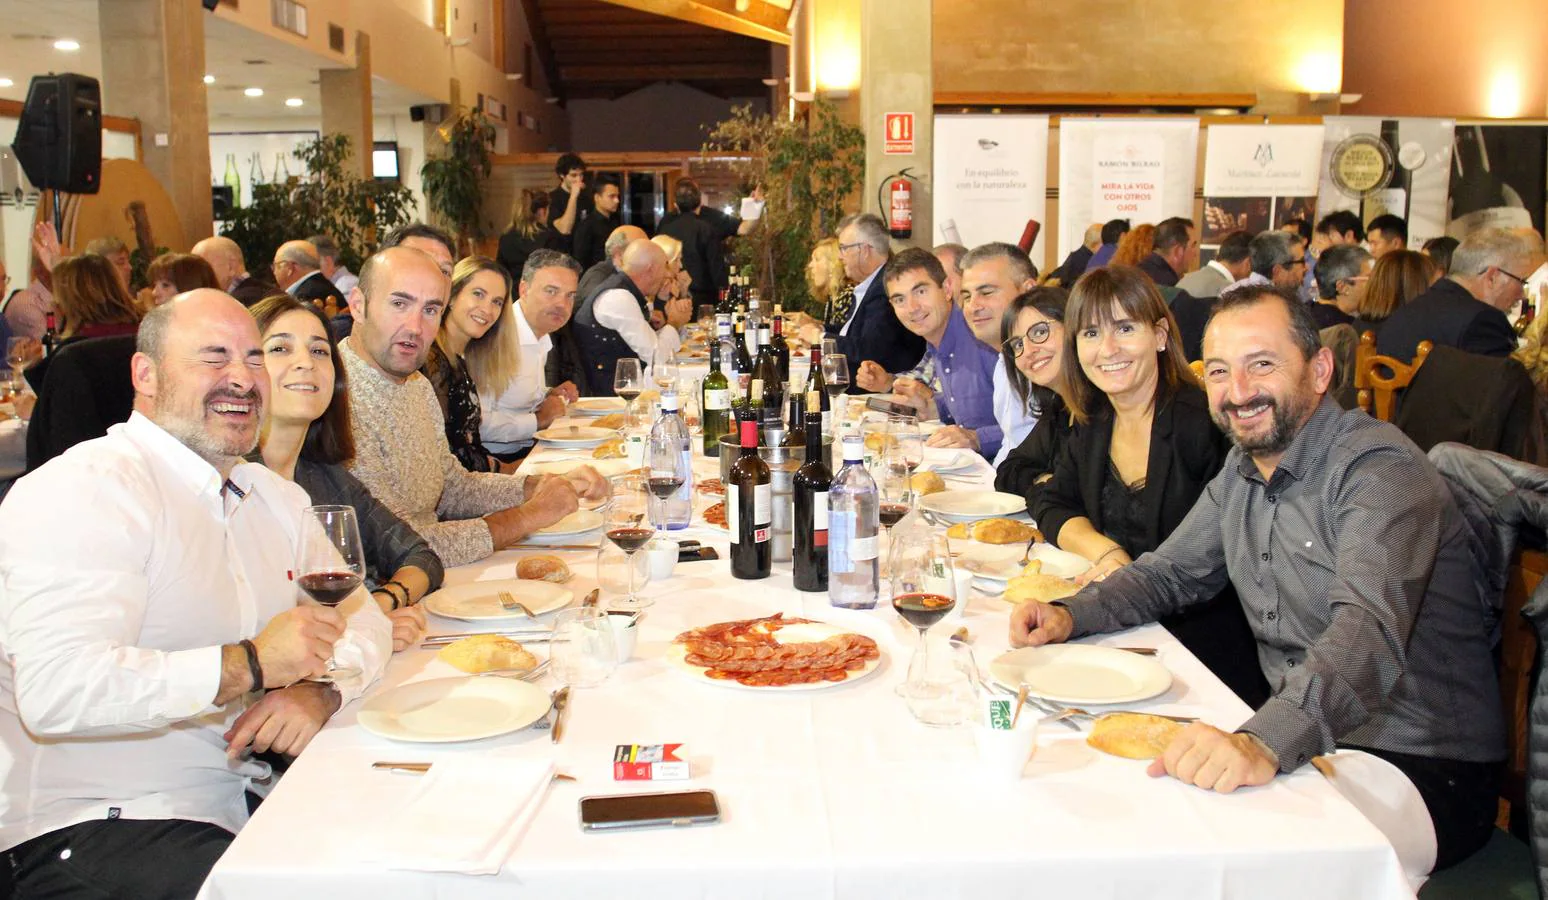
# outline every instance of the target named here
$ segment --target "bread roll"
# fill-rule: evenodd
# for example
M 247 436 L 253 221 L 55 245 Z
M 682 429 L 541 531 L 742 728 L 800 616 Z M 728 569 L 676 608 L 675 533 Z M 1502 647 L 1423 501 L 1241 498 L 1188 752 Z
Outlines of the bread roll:
M 1042 540 L 1041 534 L 1029 524 L 1011 519 L 999 518 L 991 518 L 978 521 L 972 525 L 972 537 L 979 542 L 993 544 L 1002 544 L 1025 543 L 1034 539 Z
M 1089 745 L 1103 752 L 1124 758 L 1142 760 L 1153 759 L 1163 754 L 1167 746 L 1182 728 L 1181 724 L 1166 718 L 1140 713 L 1113 713 L 1097 718 L 1087 739 Z
M 506 669 L 527 671 L 537 666 L 537 659 L 518 643 L 502 636 L 490 634 L 484 634 L 461 639 L 441 649 L 437 654 L 438 658 L 460 670 L 471 674 Z
M 595 419 L 594 427 L 607 429 L 619 429 L 624 427 L 626 423 L 626 417 L 621 413 L 611 413 Z
M 1009 579 L 1003 598 L 1005 601 L 1017 604 L 1031 600 L 1047 603 L 1074 595 L 1079 589 L 1072 580 L 1040 573 L 1019 575 Z
M 571 578 L 572 574 L 565 562 L 557 556 L 549 555 L 540 555 L 523 558 L 518 563 L 516 569 L 518 579 L 547 581 L 562 584 Z
M 910 478 L 910 484 L 916 495 L 921 497 L 936 493 L 946 491 L 946 485 L 940 475 L 932 471 L 920 471 L 914 473 Z
M 947 537 L 956 540 L 972 540 L 972 527 L 973 523 L 964 522 L 951 525 L 947 530 Z
M 593 459 L 626 458 L 625 442 L 621 438 L 605 441 L 596 447 L 592 452 Z

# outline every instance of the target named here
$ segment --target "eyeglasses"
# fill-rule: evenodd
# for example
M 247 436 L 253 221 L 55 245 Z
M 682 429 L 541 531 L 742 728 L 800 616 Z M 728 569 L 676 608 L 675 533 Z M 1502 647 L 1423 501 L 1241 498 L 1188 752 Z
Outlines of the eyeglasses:
M 1519 283 L 1524 287 L 1528 286 L 1529 284 L 1528 280 L 1500 267 L 1495 267 L 1497 271 L 1515 281 Z
M 1051 323 L 1041 322 L 1030 327 L 1024 336 L 1014 336 L 1003 342 L 1002 348 L 1010 352 L 1013 357 L 1019 358 L 1025 350 L 1028 343 L 1041 345 L 1047 341 L 1051 333 Z
M 842 243 L 838 245 L 838 250 L 841 255 L 853 249 L 866 246 L 866 242 L 856 242 L 846 244 Z

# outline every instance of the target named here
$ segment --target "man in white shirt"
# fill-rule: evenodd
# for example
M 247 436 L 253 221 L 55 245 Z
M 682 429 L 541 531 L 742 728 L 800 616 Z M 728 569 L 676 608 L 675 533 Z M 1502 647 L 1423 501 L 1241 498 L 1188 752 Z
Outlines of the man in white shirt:
M 191 897 L 247 815 L 245 786 L 269 776 L 269 766 L 247 757 L 248 749 L 298 753 L 333 712 L 374 680 L 391 652 L 390 627 L 376 604 L 358 590 L 337 610 L 300 605 L 290 578 L 308 499 L 300 488 L 242 457 L 254 448 L 268 388 L 257 327 L 239 302 L 217 290 L 186 293 L 150 313 L 140 327 L 131 368 L 137 410 L 102 438 L 82 443 L 16 483 L 0 510 L 0 747 L 0 848 L 0 896 Z M 297 681 L 323 673 L 330 654 L 361 673 L 332 685 Z M 260 687 L 274 689 L 255 703 L 250 695 Z
M 1013 299 L 1036 285 L 1035 269 L 1028 256 L 1016 245 L 994 242 L 973 248 L 963 260 L 963 312 L 976 339 L 999 352 L 1001 342 L 1001 325 L 1005 310 Z M 1012 386 L 1002 357 L 995 365 L 993 375 L 993 404 L 995 419 L 1002 432 L 1002 443 L 993 461 L 997 467 L 1011 451 L 1024 440 L 1036 423 L 1037 416 L 1017 394 Z M 944 428 L 932 435 L 927 444 L 933 446 L 973 447 L 973 443 L 960 429 Z
M 586 383 L 580 387 L 587 396 L 610 396 L 614 394 L 613 381 L 617 360 L 637 357 L 647 366 L 655 355 L 657 336 L 647 317 L 648 298 L 655 296 L 669 273 L 665 251 L 649 240 L 636 240 L 627 245 L 619 262 L 619 273 L 603 283 L 594 297 L 583 299 L 576 310 L 572 330 L 585 365 Z
M 520 363 L 517 375 L 498 396 L 489 393 L 481 394 L 481 438 L 487 450 L 503 461 L 513 461 L 532 447 L 535 432 L 546 427 L 565 412 L 566 403 L 578 399 L 578 387 L 567 381 L 551 389 L 545 388 L 544 375 L 546 358 L 553 345 L 551 335 L 569 320 L 575 304 L 580 266 L 571 257 L 553 250 L 537 250 L 529 256 L 520 275 L 515 319 L 520 343 Z

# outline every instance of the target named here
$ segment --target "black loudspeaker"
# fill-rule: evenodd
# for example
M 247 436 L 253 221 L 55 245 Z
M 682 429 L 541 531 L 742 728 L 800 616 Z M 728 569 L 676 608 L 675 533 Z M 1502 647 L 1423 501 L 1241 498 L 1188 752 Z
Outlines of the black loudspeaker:
M 14 142 L 14 152 L 29 180 L 38 188 L 77 194 L 96 194 L 100 186 L 101 160 L 101 115 L 99 82 L 95 78 L 69 73 L 33 77 L 18 125 Z
M 234 205 L 234 190 L 230 185 L 212 185 L 212 211 L 214 220 L 225 220 L 229 218 Z

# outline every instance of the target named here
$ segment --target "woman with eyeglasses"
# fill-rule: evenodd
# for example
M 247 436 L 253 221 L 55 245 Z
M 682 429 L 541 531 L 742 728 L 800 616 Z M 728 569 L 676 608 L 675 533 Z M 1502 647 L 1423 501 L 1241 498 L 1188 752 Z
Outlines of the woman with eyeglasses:
M 1007 307 L 1002 320 L 1002 356 L 1014 395 L 1038 420 L 1029 435 L 1005 457 L 997 469 L 995 484 L 999 491 L 1027 496 L 1051 476 L 1053 466 L 1073 427 L 1063 394 L 1064 338 L 1064 318 L 1069 292 L 1059 287 L 1037 287 L 1016 297 Z
M 1110 266 L 1087 273 L 1072 289 L 1064 320 L 1065 396 L 1074 425 L 1048 480 L 1029 496 L 1029 511 L 1048 540 L 1092 562 L 1082 582 L 1099 581 L 1142 554 L 1155 549 L 1176 529 L 1225 462 L 1227 439 L 1211 418 L 1206 397 L 1183 356 L 1175 319 L 1153 281 L 1140 270 L 1125 266 Z M 1212 600 L 1160 620 L 1191 652 L 1254 709 L 1267 697 L 1267 685 L 1257 661 L 1256 643 L 1235 593 L 1228 588 Z

